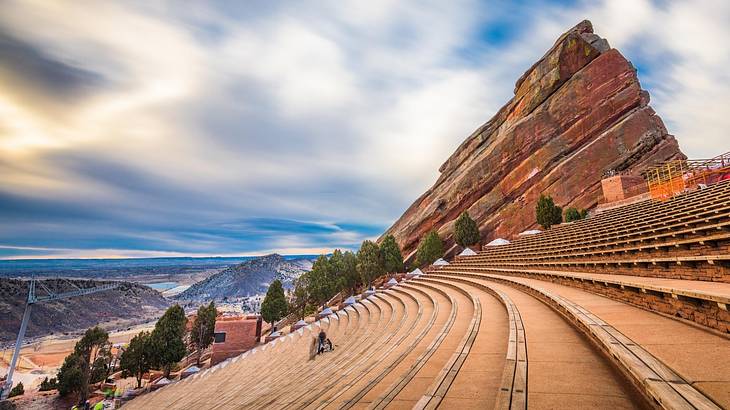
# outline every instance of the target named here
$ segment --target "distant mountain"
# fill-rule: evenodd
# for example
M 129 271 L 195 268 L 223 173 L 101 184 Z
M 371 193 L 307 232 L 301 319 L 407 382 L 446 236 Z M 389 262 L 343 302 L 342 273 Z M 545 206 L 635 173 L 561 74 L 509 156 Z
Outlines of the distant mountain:
M 194 301 L 222 300 L 226 298 L 234 298 L 252 296 L 258 294 L 265 293 L 269 285 L 273 280 L 278 279 L 282 282 L 285 288 L 291 288 L 293 280 L 305 272 L 311 270 L 313 260 L 308 258 L 296 259 L 287 259 L 277 254 L 272 254 L 246 261 L 240 264 L 232 266 L 212 275 L 206 279 L 196 283 L 186 290 L 174 297 L 179 300 Z
M 38 303 L 33 306 L 30 320 L 26 335 L 30 337 L 43 336 L 53 333 L 81 333 L 90 327 L 99 324 L 108 329 L 120 328 L 142 323 L 159 317 L 170 302 L 158 292 L 146 286 L 127 282 L 121 282 L 118 288 L 83 296 L 54 301 Z M 0 345 L 14 341 L 20 326 L 28 290 L 28 281 L 0 278 Z M 39 294 L 45 294 L 42 290 L 44 286 L 57 292 L 73 291 L 77 288 L 89 288 L 110 282 L 86 280 L 67 280 L 45 279 L 38 281 L 37 289 Z

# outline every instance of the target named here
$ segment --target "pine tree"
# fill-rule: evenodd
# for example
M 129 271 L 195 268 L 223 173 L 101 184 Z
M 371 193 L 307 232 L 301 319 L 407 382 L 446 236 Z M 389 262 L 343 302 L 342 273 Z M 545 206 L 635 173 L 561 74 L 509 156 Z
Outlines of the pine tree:
M 304 319 L 307 309 L 312 299 L 309 291 L 310 289 L 310 272 L 306 272 L 294 281 L 294 288 L 292 294 L 292 298 L 289 310 L 297 312 L 300 319 Z
M 183 309 L 180 305 L 176 304 L 169 308 L 157 322 L 154 329 L 151 334 L 150 338 L 153 366 L 164 370 L 164 376 L 168 377 L 173 366 L 185 356 L 186 352 L 186 347 L 183 339 L 185 332 L 185 327 L 187 320 Z
M 203 305 L 199 307 L 197 314 L 192 326 L 190 336 L 190 342 L 194 349 L 198 352 L 197 363 L 199 366 L 203 350 L 209 346 L 213 342 L 217 312 L 214 302 L 211 301 L 207 306 Z
M 309 290 L 310 296 L 314 303 L 319 306 L 323 306 L 337 291 L 337 279 L 334 270 L 326 255 L 320 255 L 314 263 L 312 269 L 309 273 Z
M 383 240 L 380 246 L 380 251 L 382 258 L 385 272 L 390 273 L 403 272 L 404 268 L 403 259 L 400 249 L 393 235 L 386 235 Z
M 456 243 L 463 247 L 471 246 L 477 244 L 481 239 L 478 227 L 476 223 L 469 215 L 466 211 L 463 211 L 455 223 L 455 229 L 454 236 Z
M 152 365 L 152 357 L 150 337 L 150 332 L 143 331 L 132 338 L 127 348 L 122 354 L 120 358 L 120 366 L 125 377 L 134 376 L 137 381 L 137 388 L 141 388 L 141 381 L 144 374 L 149 371 Z
M 385 273 L 382 258 L 378 245 L 371 241 L 367 240 L 363 242 L 357 255 L 357 270 L 359 273 L 363 282 L 370 286 L 373 280 Z
M 59 394 L 64 395 L 71 393 L 78 393 L 80 402 L 86 401 L 89 391 L 89 384 L 104 380 L 109 375 L 111 359 L 111 345 L 108 338 L 108 333 L 97 326 L 87 330 L 82 338 L 76 343 L 73 353 L 66 357 L 57 375 Z
M 541 194 L 536 206 L 536 217 L 537 223 L 541 225 L 544 229 L 548 229 L 553 225 L 560 224 L 562 221 L 562 208 L 555 205 L 553 199 L 549 196 Z
M 276 279 L 270 285 L 261 306 L 261 313 L 264 321 L 273 324 L 277 322 L 287 314 L 288 306 L 287 300 L 285 296 L 283 287 L 280 280 Z
M 361 277 L 357 269 L 357 257 L 352 251 L 347 251 L 343 253 L 342 262 L 342 269 L 341 273 L 342 279 L 342 289 L 347 289 L 351 294 L 355 293 L 357 288 L 362 282 Z
M 439 258 L 440 258 L 444 255 L 443 243 L 435 229 L 434 231 L 429 232 L 419 245 L 416 255 L 417 262 L 419 266 L 426 266 L 431 264 Z

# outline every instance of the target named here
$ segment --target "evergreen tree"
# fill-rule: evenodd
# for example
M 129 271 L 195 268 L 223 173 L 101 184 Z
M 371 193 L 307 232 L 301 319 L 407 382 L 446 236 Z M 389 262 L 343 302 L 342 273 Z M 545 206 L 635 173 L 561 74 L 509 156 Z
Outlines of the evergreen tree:
M 272 325 L 277 322 L 287 314 L 288 304 L 281 281 L 277 279 L 270 284 L 261 307 L 261 313 L 264 320 Z
M 334 289 L 335 293 L 340 291 L 345 288 L 345 279 L 343 276 L 344 263 L 343 258 L 343 252 L 339 249 L 335 249 L 332 254 L 328 259 L 331 269 L 333 273 L 333 277 L 335 282 Z
M 361 283 L 361 277 L 357 269 L 357 257 L 352 251 L 347 251 L 343 253 L 342 260 L 342 269 L 341 273 L 342 281 L 341 287 L 348 290 L 352 294 L 356 293 L 357 288 Z
M 357 255 L 357 261 L 356 268 L 361 277 L 362 281 L 370 287 L 374 279 L 385 273 L 384 270 L 383 262 L 378 245 L 371 241 L 367 240 L 362 243 Z
M 555 205 L 553 199 L 549 196 L 541 194 L 536 206 L 536 217 L 537 223 L 541 225 L 544 229 L 548 229 L 552 226 L 562 222 L 562 208 Z
M 389 273 L 403 272 L 404 268 L 403 259 L 400 249 L 393 235 L 386 235 L 383 240 L 380 246 L 380 252 L 382 256 L 384 271 Z
M 82 338 L 76 343 L 73 353 L 66 357 L 57 375 L 59 394 L 64 395 L 71 393 L 78 393 L 80 402 L 84 402 L 88 396 L 89 384 L 104 380 L 110 372 L 111 354 L 111 344 L 108 339 L 108 333 L 97 326 L 87 330 Z
M 292 294 L 292 299 L 290 305 L 289 310 L 296 311 L 300 319 L 304 319 L 307 308 L 311 301 L 311 296 L 309 292 L 310 272 L 306 272 L 294 281 L 294 286 Z
M 310 296 L 316 305 L 323 306 L 337 291 L 337 281 L 334 269 L 326 255 L 320 255 L 314 263 L 312 269 L 309 273 L 309 290 Z
M 469 215 L 466 211 L 463 211 L 455 223 L 455 229 L 454 236 L 456 243 L 463 247 L 471 246 L 477 244 L 481 239 L 478 227 L 476 223 Z
M 431 264 L 439 258 L 443 257 L 444 252 L 443 243 L 438 234 L 435 230 L 431 230 L 421 242 L 418 247 L 416 255 L 417 262 L 419 266 L 426 266 Z
M 166 310 L 162 317 L 158 320 L 150 336 L 151 349 L 152 355 L 152 366 L 163 369 L 165 377 L 169 377 L 172 366 L 181 360 L 186 355 L 186 347 L 183 338 L 185 334 L 185 327 L 187 320 L 183 309 L 180 305 L 176 304 Z
M 143 331 L 132 338 L 127 348 L 122 354 L 120 358 L 120 367 L 125 377 L 134 376 L 137 381 L 137 388 L 141 388 L 141 381 L 144 374 L 149 371 L 152 365 L 152 346 L 149 332 Z
M 213 341 L 217 312 L 214 302 L 211 301 L 209 305 L 201 305 L 198 310 L 196 317 L 191 328 L 190 339 L 191 344 L 198 353 L 197 360 L 197 364 L 200 365 L 200 360 L 204 349 L 211 345 Z

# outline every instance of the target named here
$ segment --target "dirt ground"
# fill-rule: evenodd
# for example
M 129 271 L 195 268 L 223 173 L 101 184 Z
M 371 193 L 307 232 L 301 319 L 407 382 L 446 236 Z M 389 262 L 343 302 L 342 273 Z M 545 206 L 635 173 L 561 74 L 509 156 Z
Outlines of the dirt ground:
M 63 339 L 59 336 L 50 336 L 21 349 L 21 358 L 14 376 L 14 381 L 22 381 L 27 391 L 36 389 L 44 377 L 54 378 L 66 356 L 72 352 L 78 338 Z M 150 331 L 155 326 L 152 322 L 132 328 L 110 333 L 110 342 L 115 343 L 127 343 L 137 334 L 144 330 Z M 0 352 L 0 374 L 6 374 L 12 355 L 12 349 L 7 349 Z

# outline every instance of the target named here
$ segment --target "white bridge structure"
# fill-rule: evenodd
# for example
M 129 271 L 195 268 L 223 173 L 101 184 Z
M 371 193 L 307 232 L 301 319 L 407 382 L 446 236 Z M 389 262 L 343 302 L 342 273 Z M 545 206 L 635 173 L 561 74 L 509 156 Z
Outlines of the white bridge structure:
M 25 334 L 30 318 L 32 306 L 37 303 L 76 297 L 113 289 L 119 286 L 119 284 L 114 283 L 88 288 L 80 288 L 70 280 L 64 279 L 58 279 L 67 283 L 76 290 L 64 292 L 57 292 L 51 289 L 42 282 L 37 281 L 35 278 L 31 278 L 29 282 L 28 294 L 20 328 L 18 334 L 6 381 L 0 393 L 0 400 L 7 399 L 13 384 L 12 380 L 14 371 L 16 367 Z M 40 288 L 41 295 L 36 293 L 36 285 Z

